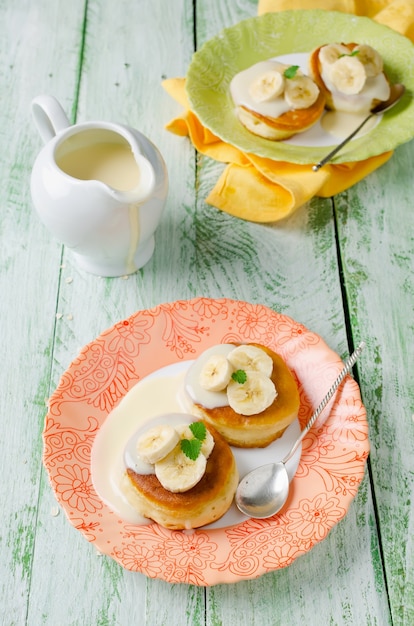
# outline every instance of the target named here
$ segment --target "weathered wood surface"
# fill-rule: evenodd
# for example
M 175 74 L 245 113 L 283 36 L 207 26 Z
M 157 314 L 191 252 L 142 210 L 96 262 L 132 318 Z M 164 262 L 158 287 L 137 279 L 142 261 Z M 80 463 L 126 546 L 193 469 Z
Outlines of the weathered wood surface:
M 206 205 L 204 200 L 223 166 L 195 154 L 188 141 L 168 134 L 163 127 L 180 109 L 159 86 L 163 77 L 184 76 L 194 49 L 222 29 L 256 13 L 257 1 L 187 0 L 76 0 L 0 1 L 2 125 L 0 248 L 0 301 L 3 360 L 0 398 L 2 429 L 0 462 L 2 514 L 0 553 L 1 623 L 8 625 L 186 625 L 368 624 L 409 626 L 414 623 L 414 520 L 412 504 L 414 479 L 413 366 L 414 225 L 411 174 L 413 143 L 400 147 L 387 165 L 332 201 L 315 199 L 282 224 L 265 226 L 239 221 Z M 369 417 L 372 451 L 367 475 L 346 517 L 321 544 L 287 568 L 253 581 L 207 588 L 170 584 L 125 571 L 107 557 L 98 555 L 58 509 L 41 465 L 44 402 L 79 349 L 115 322 L 142 308 L 195 295 L 229 297 L 265 304 L 293 317 L 321 335 L 341 356 L 363 338 L 368 346 L 356 367 Z M 105 119 L 124 122 L 143 131 L 159 147 L 167 163 L 171 184 L 164 219 L 157 233 L 155 255 L 148 265 L 128 279 L 100 279 L 78 271 L 69 253 L 51 237 L 32 210 L 29 189 L 30 170 L 41 143 L 30 119 L 29 104 L 34 95 L 45 92 L 56 96 L 73 120 Z

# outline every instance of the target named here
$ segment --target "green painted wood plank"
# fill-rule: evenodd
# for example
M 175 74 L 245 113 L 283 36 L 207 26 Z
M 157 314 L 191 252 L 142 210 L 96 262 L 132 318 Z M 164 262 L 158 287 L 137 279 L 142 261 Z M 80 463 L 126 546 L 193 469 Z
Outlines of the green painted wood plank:
M 337 200 L 341 247 L 348 298 L 356 341 L 363 336 L 368 339 L 368 348 L 361 360 L 361 377 L 365 401 L 369 407 L 372 448 L 371 463 L 392 614 L 395 624 L 407 626 L 414 623 L 414 526 L 413 505 L 414 483 L 414 430 L 413 426 L 414 402 L 412 379 L 414 364 L 412 341 L 414 326 L 414 215 L 412 209 L 412 164 L 414 145 L 413 141 L 397 149 L 390 162 Z
M 53 347 L 54 315 L 58 285 L 61 246 L 52 240 L 32 210 L 29 189 L 31 166 L 42 143 L 30 119 L 30 101 L 38 93 L 52 88 L 69 101 L 75 85 L 83 2 L 73 2 L 64 31 L 57 34 L 56 28 L 63 3 L 33 2 L 18 0 L 14 3 L 0 2 L 1 41 L 0 46 L 0 90 L 2 98 L 0 175 L 2 180 L 0 226 L 0 307 L 2 350 L 0 413 L 2 421 L 1 452 L 0 456 L 2 517 L 0 536 L 0 595 L 2 599 L 2 624 L 24 624 L 28 608 L 33 553 L 38 522 L 37 509 L 41 460 L 41 433 L 49 380 Z
M 197 270 L 205 291 L 214 288 L 214 293 L 235 293 L 246 300 L 264 303 L 293 317 L 321 335 L 333 349 L 344 355 L 347 350 L 346 324 L 343 311 L 339 267 L 336 250 L 334 217 L 330 201 L 316 199 L 282 223 L 266 226 L 237 221 L 205 205 L 204 200 L 222 168 L 202 156 L 198 161 L 199 198 L 195 220 L 197 243 Z M 378 555 L 379 551 L 375 518 L 368 479 L 347 516 L 331 533 L 325 541 L 288 568 L 265 576 L 258 580 L 227 586 L 220 585 L 207 590 L 207 623 L 255 625 L 301 624 L 305 619 L 307 624 L 390 624 L 385 587 Z M 238 3 L 232 12 L 221 3 L 197 4 L 198 29 L 197 42 L 201 43 L 238 19 L 256 14 L 252 3 Z
M 160 302 L 190 297 L 193 291 L 183 279 L 182 264 L 194 252 L 193 245 L 187 238 L 187 232 L 192 226 L 188 208 L 194 204 L 194 151 L 183 141 L 178 143 L 164 129 L 165 124 L 179 109 L 161 87 L 162 77 L 182 75 L 190 59 L 193 39 L 192 5 L 189 1 L 167 3 L 125 0 L 121 2 L 88 2 L 84 55 L 76 121 L 96 119 L 118 121 L 142 131 L 158 146 L 166 161 L 172 183 L 163 221 L 156 235 L 156 249 L 151 262 L 136 274 L 127 278 L 106 279 L 86 274 L 77 268 L 69 251 L 64 251 L 59 290 L 51 392 L 62 374 L 81 347 L 114 323 L 139 309 L 151 307 Z M 97 553 L 69 524 L 62 512 L 54 518 L 54 497 L 45 481 L 39 508 L 40 526 L 37 539 L 32 588 L 31 623 L 119 625 L 130 623 L 149 624 L 173 624 L 175 614 L 178 624 L 204 624 L 204 589 L 184 585 L 174 586 L 124 570 L 110 559 Z M 148 33 L 153 33 L 152 45 L 148 47 Z M 53 550 L 48 549 L 52 536 Z
M 413 622 L 413 522 L 411 502 L 413 489 L 412 428 L 413 401 L 408 372 L 413 370 L 408 338 L 412 334 L 412 285 L 405 269 L 412 267 L 412 215 L 404 213 L 410 204 L 409 166 L 413 146 L 402 147 L 387 166 L 335 200 L 336 214 L 330 200 L 314 200 L 282 224 L 265 226 L 235 220 L 203 202 L 223 167 L 205 158 L 196 158 L 188 140 L 167 134 L 163 126 L 180 108 L 161 90 L 161 78 L 184 75 L 193 49 L 193 4 L 189 1 L 121 0 L 117 2 L 88 1 L 86 28 L 83 32 L 84 3 L 38 2 L 16 1 L 12 6 L 0 0 L 0 16 L 7 35 L 0 48 L 3 71 L 0 88 L 9 98 L 3 114 L 2 135 L 10 149 L 0 158 L 0 173 L 6 182 L 0 224 L 0 291 L 8 297 L 0 300 L 5 366 L 2 370 L 1 414 L 5 428 L 1 455 L 3 518 L 0 546 L 0 586 L 7 603 L 2 618 L 4 624 L 142 624 L 155 625 L 282 624 L 391 624 L 371 485 L 367 475 L 347 516 L 321 544 L 287 568 L 248 582 L 205 589 L 184 585 L 172 585 L 127 571 L 97 552 L 69 523 L 58 507 L 41 468 L 41 436 L 45 400 L 78 350 L 115 322 L 141 308 L 196 295 L 233 297 L 264 304 L 290 315 L 324 337 L 330 346 L 344 356 L 348 350 L 335 237 L 337 219 L 354 342 L 366 339 L 369 347 L 358 368 L 372 431 L 373 449 L 371 465 L 393 621 L 404 626 Z M 156 250 L 150 264 L 126 280 L 96 278 L 78 270 L 69 254 L 49 235 L 32 212 L 27 181 L 40 141 L 27 113 L 31 98 L 41 92 L 55 93 L 70 116 L 76 114 L 79 121 L 98 118 L 124 122 L 145 132 L 160 148 L 170 172 L 171 187 L 164 218 L 156 236 Z M 222 28 L 256 13 L 257 1 L 198 0 L 195 10 L 198 46 Z M 387 483 L 387 470 L 393 461 L 399 463 Z M 16 455 L 25 458 L 16 475 Z M 383 279 L 390 298 L 384 301 Z M 366 207 L 376 207 L 367 219 Z

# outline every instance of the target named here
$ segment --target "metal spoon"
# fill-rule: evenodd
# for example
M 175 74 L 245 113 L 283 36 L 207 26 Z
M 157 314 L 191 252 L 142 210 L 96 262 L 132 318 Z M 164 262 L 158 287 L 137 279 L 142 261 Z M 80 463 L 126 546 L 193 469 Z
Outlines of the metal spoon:
M 357 128 L 319 162 L 312 167 L 313 171 L 317 172 L 322 167 L 334 156 L 355 136 L 371 117 L 385 112 L 393 107 L 402 97 L 405 91 L 405 85 L 397 83 L 391 86 L 391 91 L 389 99 L 377 105 L 369 114 Z
M 289 479 L 286 467 L 287 461 L 293 456 L 302 440 L 314 423 L 346 376 L 351 370 L 353 366 L 365 345 L 363 341 L 354 352 L 348 357 L 341 372 L 312 416 L 291 449 L 282 461 L 261 466 L 249 472 L 240 482 L 236 491 L 235 500 L 237 506 L 242 513 L 254 518 L 266 518 L 275 515 L 283 506 L 287 499 L 289 491 Z

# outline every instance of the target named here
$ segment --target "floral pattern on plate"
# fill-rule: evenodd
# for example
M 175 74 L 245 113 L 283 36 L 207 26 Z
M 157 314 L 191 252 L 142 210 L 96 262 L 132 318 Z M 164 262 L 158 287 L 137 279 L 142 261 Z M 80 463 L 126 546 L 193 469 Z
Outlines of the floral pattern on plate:
M 297 379 L 301 401 L 299 420 L 304 425 L 342 367 L 342 360 L 318 336 L 290 318 L 261 305 L 226 299 L 197 298 L 192 300 L 163 304 L 145 311 L 140 311 L 111 327 L 83 349 L 64 374 L 50 400 L 43 433 L 45 466 L 54 492 L 72 524 L 100 551 L 110 556 L 125 568 L 174 583 L 180 582 L 203 586 L 255 578 L 267 572 L 287 566 L 326 537 L 331 528 L 344 517 L 363 477 L 369 451 L 368 426 L 357 383 L 349 375 L 329 405 L 330 414 L 325 424 L 316 424 L 304 439 L 302 455 L 287 504 L 280 514 L 265 520 L 250 519 L 229 528 L 203 529 L 190 532 L 171 531 L 154 524 L 142 526 L 124 522 L 102 502 L 93 487 L 91 476 L 91 450 L 95 436 L 108 414 L 138 381 L 160 368 L 184 360 L 194 359 L 207 348 L 218 343 L 255 341 L 269 346 L 284 358 Z

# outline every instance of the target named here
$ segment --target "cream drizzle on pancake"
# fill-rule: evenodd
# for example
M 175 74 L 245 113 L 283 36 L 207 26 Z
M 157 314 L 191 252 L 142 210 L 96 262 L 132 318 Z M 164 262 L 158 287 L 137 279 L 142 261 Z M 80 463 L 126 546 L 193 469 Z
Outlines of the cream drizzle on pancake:
M 283 71 L 290 66 L 275 61 L 270 60 L 259 62 L 246 69 L 239 72 L 234 76 L 230 83 L 230 92 L 235 105 L 238 106 L 243 106 L 266 117 L 277 118 L 291 109 L 291 108 L 282 95 L 272 100 L 258 102 L 251 96 L 249 89 L 254 81 L 266 72 L 275 71 Z

